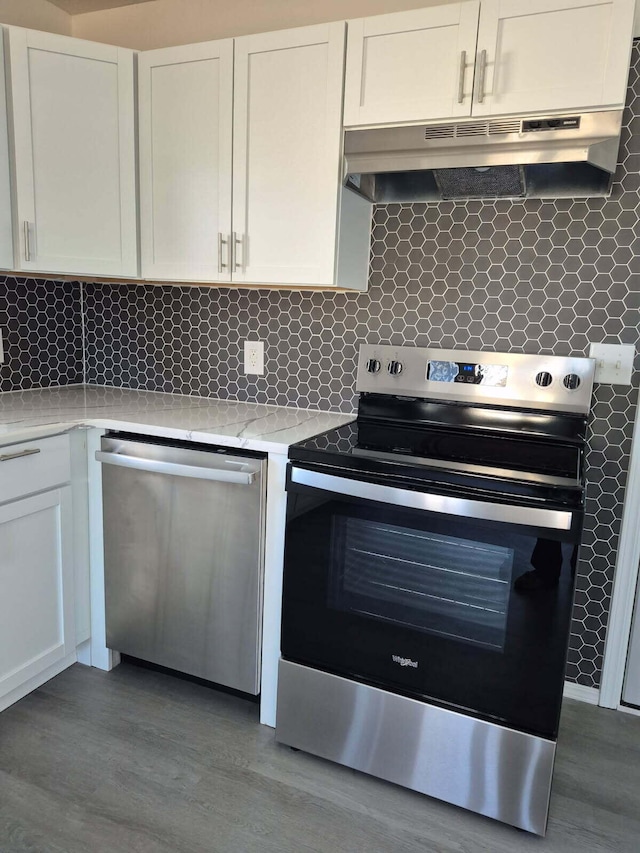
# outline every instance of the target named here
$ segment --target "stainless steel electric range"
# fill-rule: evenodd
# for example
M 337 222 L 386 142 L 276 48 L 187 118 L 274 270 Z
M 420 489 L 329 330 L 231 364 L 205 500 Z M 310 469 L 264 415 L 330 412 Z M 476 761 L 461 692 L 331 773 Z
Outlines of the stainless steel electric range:
M 356 386 L 360 394 L 357 421 L 290 448 L 281 658 L 279 673 L 276 736 L 279 741 L 541 835 L 545 834 L 567 652 L 577 558 L 584 513 L 584 458 L 587 420 L 593 385 L 593 361 L 586 359 L 376 346 L 361 347 Z

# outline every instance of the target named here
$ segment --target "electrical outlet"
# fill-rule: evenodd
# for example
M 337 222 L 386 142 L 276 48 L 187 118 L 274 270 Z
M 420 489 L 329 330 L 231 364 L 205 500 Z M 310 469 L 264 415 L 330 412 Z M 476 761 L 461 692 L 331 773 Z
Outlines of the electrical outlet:
M 244 341 L 244 374 L 264 375 L 264 343 L 261 341 Z
M 596 362 L 595 376 L 594 381 L 598 383 L 621 385 L 630 385 L 633 368 L 635 349 L 633 345 L 606 344 L 590 343 L 589 357 L 594 358 Z

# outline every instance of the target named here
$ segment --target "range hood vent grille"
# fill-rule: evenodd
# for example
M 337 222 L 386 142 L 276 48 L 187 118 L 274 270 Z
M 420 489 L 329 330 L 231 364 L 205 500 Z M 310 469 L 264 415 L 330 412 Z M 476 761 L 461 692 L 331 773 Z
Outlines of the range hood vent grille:
M 456 132 L 455 134 L 456 138 L 466 138 L 480 136 L 486 136 L 488 129 L 488 122 L 473 122 L 471 123 L 464 123 L 456 125 Z
M 425 127 L 424 141 L 440 139 L 457 139 L 488 136 L 510 133 L 519 133 L 521 129 L 521 120 L 503 120 L 488 122 L 484 121 L 437 125 Z
M 518 119 L 514 121 L 505 120 L 501 121 L 494 121 L 489 123 L 488 130 L 488 135 L 492 135 L 510 133 L 519 133 L 521 129 L 521 123 Z
M 437 125 L 426 127 L 424 136 L 425 140 L 455 138 L 456 125 L 452 124 L 445 125 Z

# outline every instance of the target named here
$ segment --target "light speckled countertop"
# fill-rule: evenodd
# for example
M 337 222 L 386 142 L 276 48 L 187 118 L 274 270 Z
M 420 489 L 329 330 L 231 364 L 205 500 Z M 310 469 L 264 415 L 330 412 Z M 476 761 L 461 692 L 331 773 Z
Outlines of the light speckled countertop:
M 68 386 L 64 387 L 0 393 L 0 443 L 12 443 L 81 426 L 89 426 L 267 452 L 286 453 L 290 445 L 353 420 L 356 416 L 164 393 L 91 386 Z

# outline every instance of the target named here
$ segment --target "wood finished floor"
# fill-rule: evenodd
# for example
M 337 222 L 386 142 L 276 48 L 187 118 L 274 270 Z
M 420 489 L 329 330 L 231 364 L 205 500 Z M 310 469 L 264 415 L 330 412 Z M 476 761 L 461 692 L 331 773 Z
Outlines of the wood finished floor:
M 276 745 L 272 730 L 258 725 L 257 705 L 181 680 L 125 664 L 110 673 L 75 665 L 0 715 L 0 853 L 115 853 L 400 853 L 519 853 L 523 851 L 582 853 L 638 853 L 640 849 L 640 718 L 565 700 L 547 838 L 543 840 L 325 761 Z

